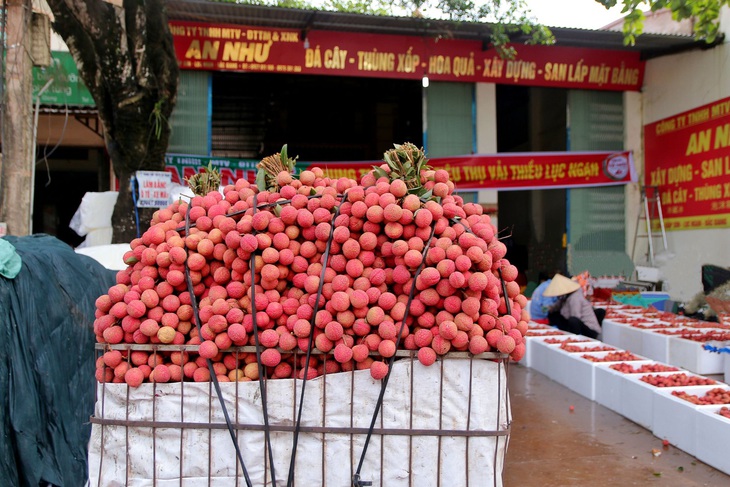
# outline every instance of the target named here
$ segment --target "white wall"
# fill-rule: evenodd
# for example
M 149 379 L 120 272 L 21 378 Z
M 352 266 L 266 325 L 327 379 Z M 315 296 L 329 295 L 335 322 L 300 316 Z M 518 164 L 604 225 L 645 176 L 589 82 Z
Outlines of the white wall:
M 647 61 L 643 92 L 643 125 L 647 124 L 730 96 L 730 45 L 727 40 L 723 45 L 704 51 L 698 50 L 654 59 Z M 660 256 L 659 267 L 665 281 L 665 289 L 674 300 L 685 301 L 701 290 L 701 266 L 706 263 L 730 268 L 730 229 L 668 231 L 669 254 Z M 730 9 L 726 7 L 722 12 L 721 29 L 730 35 Z M 627 227 L 632 233 L 636 224 L 635 215 L 631 221 L 627 210 Z M 632 243 L 627 245 L 627 251 L 631 251 Z M 638 202 L 634 193 L 631 200 Z

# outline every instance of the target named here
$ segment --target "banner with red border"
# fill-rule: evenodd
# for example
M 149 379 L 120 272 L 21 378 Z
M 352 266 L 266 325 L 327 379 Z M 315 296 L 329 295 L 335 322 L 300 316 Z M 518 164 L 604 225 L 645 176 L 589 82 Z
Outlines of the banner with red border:
M 666 230 L 685 230 L 730 227 L 730 97 L 655 122 L 644 127 L 645 154 L 645 185 L 657 187 L 660 194 Z
M 514 59 L 502 59 L 494 49 L 484 49 L 482 41 L 476 41 L 427 37 L 311 30 L 304 39 L 300 30 L 253 27 L 231 24 L 212 24 L 178 21 L 170 21 L 178 64 L 182 69 L 199 70 L 347 76 L 420 80 L 424 76 L 436 81 L 480 82 L 579 89 L 625 91 L 638 91 L 643 84 L 644 64 L 638 52 L 549 46 L 514 45 L 518 53 Z
M 570 188 L 627 184 L 637 180 L 632 153 L 628 151 L 618 152 L 561 152 L 509 153 L 490 155 L 482 154 L 429 159 L 429 165 L 434 169 L 443 169 L 448 172 L 458 191 L 473 191 L 489 189 L 514 190 Z M 232 184 L 240 177 L 254 182 L 257 161 L 168 154 L 166 158 L 166 170 L 172 173 L 172 182 L 183 185 L 185 180 L 210 163 L 221 171 L 223 185 Z M 297 171 L 316 166 L 323 168 L 326 176 L 335 179 L 343 177 L 357 180 L 383 161 L 358 161 L 354 162 L 297 162 Z

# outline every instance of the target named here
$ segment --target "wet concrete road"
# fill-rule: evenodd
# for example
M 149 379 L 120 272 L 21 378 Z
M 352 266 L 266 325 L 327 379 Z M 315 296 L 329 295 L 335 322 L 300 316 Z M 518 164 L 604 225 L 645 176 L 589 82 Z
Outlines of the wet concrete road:
M 717 487 L 730 486 L 730 477 L 672 446 L 663 447 L 662 442 L 649 431 L 606 408 L 577 394 L 539 373 L 525 367 L 511 365 L 508 371 L 513 422 L 503 478 L 505 487 L 549 487 L 582 486 L 598 487 L 653 486 L 685 487 L 706 486 Z

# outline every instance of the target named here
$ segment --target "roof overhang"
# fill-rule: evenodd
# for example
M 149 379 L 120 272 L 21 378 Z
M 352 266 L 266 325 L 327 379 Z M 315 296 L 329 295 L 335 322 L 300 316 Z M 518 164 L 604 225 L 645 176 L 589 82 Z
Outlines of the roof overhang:
M 312 30 L 337 31 L 380 34 L 423 36 L 470 40 L 490 41 L 491 25 L 486 23 L 454 21 L 409 17 L 379 16 L 315 10 L 306 10 L 201 0 L 166 0 L 167 16 L 172 20 L 225 24 L 236 24 L 257 27 L 275 27 L 305 31 Z M 721 39 L 711 45 L 687 35 L 642 34 L 636 38 L 636 44 L 632 46 L 624 45 L 622 33 L 617 31 L 551 27 L 557 46 L 634 51 L 640 52 L 643 60 L 693 49 L 704 49 L 716 45 Z M 515 36 L 512 41 L 522 44 L 526 39 Z

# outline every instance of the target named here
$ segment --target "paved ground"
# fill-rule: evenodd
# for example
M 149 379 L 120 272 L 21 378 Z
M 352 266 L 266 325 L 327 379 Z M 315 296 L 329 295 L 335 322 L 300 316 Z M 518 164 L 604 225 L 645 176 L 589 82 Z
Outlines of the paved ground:
M 649 431 L 606 408 L 577 394 L 537 372 L 523 366 L 510 365 L 508 372 L 513 420 L 503 479 L 505 487 L 562 487 L 566 486 L 617 487 L 649 485 L 679 487 L 712 486 L 730 486 L 730 477 L 674 447 L 663 447 L 662 442 Z M 728 452 L 730 456 L 730 438 Z

